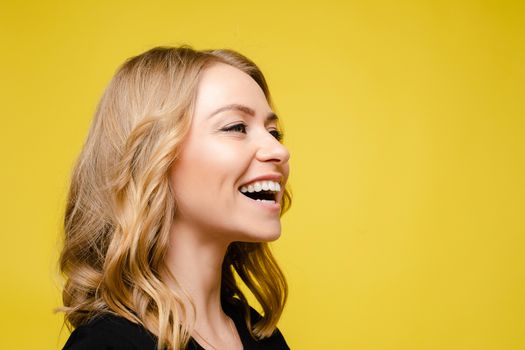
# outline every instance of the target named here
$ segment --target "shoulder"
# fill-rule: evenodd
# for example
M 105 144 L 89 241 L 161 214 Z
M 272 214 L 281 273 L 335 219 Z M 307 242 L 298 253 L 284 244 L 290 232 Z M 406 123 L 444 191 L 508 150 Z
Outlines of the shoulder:
M 244 320 L 245 309 L 240 300 L 233 300 L 229 306 L 228 313 L 235 322 L 246 349 L 263 350 L 263 349 L 282 350 L 288 350 L 290 349 L 283 335 L 277 327 L 271 336 L 257 340 L 250 336 Z M 249 310 L 252 325 L 258 322 L 263 316 L 250 305 Z
M 63 349 L 64 350 L 91 350 L 95 349 L 100 350 L 144 350 L 156 348 L 156 342 L 155 337 L 140 325 L 134 323 L 122 317 L 107 314 L 99 316 L 84 325 L 77 327 L 71 334 Z
M 286 350 L 290 350 L 290 348 L 287 343 L 283 335 L 279 329 L 280 328 L 275 328 L 274 332 L 273 333 L 270 337 L 266 338 L 264 338 L 258 341 L 260 344 L 265 346 L 265 349 Z
M 284 337 L 279 328 L 275 328 L 275 329 L 272 335 L 266 338 L 261 339 L 256 341 L 257 345 L 249 348 L 251 349 L 261 349 L 284 350 L 289 350 L 290 348 L 286 342 Z M 258 312 L 254 308 L 250 306 L 250 310 L 252 322 L 253 325 L 263 317 Z

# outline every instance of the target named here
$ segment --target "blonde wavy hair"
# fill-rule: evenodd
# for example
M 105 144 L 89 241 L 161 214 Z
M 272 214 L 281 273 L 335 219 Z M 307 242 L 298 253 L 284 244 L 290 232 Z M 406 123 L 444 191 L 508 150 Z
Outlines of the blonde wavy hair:
M 235 51 L 227 50 L 198 51 L 188 47 L 157 47 L 127 60 L 118 70 L 106 89 L 98 106 L 86 140 L 72 173 L 64 220 L 64 243 L 59 262 L 61 271 L 65 278 L 63 293 L 63 306 L 59 310 L 65 312 L 65 321 L 70 329 L 79 326 L 104 313 L 112 313 L 142 325 L 158 338 L 158 349 L 184 349 L 188 344 L 193 325 L 190 321 L 193 310 L 186 310 L 184 302 L 192 300 L 178 283 L 165 264 L 171 224 L 176 211 L 176 204 L 168 177 L 170 167 L 179 154 L 181 144 L 190 127 L 199 78 L 206 67 L 218 63 L 228 64 L 250 75 L 262 89 L 271 106 L 270 94 L 263 74 L 253 62 Z M 236 299 L 243 306 L 246 324 L 252 336 L 259 339 L 269 337 L 275 329 L 287 299 L 288 287 L 284 276 L 266 243 L 232 242 L 228 248 L 222 268 L 221 298 Z M 262 306 L 263 317 L 252 326 L 249 304 L 235 277 L 236 273 Z M 289 208 L 291 201 L 290 191 L 285 188 L 281 216 Z M 168 287 L 167 279 L 171 279 L 174 288 Z

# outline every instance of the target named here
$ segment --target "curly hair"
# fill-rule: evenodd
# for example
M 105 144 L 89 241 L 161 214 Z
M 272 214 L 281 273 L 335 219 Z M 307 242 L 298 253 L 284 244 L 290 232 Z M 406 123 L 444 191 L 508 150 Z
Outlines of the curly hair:
M 180 146 L 190 127 L 199 78 L 205 68 L 215 63 L 224 63 L 237 68 L 251 76 L 261 88 L 271 106 L 269 90 L 263 74 L 252 61 L 232 50 L 213 50 L 199 51 L 185 47 L 157 47 L 127 60 L 118 70 L 106 89 L 99 103 L 86 140 L 72 173 L 64 218 L 64 243 L 60 258 L 60 269 L 65 278 L 63 293 L 63 306 L 59 310 L 65 312 L 65 321 L 69 328 L 77 327 L 104 313 L 114 313 L 141 325 L 158 337 L 158 349 L 183 350 L 188 344 L 193 325 L 187 321 L 188 312 L 183 305 L 185 300 L 191 303 L 191 299 L 170 273 L 165 263 L 172 220 L 176 211 L 176 205 L 168 177 L 169 168 L 180 152 Z M 266 243 L 232 242 L 227 250 L 222 267 L 221 297 L 240 300 L 245 312 L 245 321 L 253 337 L 263 338 L 272 334 L 281 315 L 287 298 L 288 288 L 283 274 Z M 249 305 L 235 277 L 235 271 L 263 308 L 263 317 L 253 325 L 250 318 Z M 281 216 L 291 205 L 291 193 L 285 188 Z M 166 275 L 173 281 L 171 289 L 167 284 Z

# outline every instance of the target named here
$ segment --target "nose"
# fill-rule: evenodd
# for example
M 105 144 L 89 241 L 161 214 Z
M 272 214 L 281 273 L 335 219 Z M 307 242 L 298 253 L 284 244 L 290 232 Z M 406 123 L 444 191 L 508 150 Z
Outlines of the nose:
M 275 137 L 268 133 L 264 137 L 259 140 L 258 148 L 256 154 L 256 158 L 262 162 L 266 162 L 270 161 L 279 164 L 286 164 L 290 158 L 290 154 L 287 148 L 279 141 Z

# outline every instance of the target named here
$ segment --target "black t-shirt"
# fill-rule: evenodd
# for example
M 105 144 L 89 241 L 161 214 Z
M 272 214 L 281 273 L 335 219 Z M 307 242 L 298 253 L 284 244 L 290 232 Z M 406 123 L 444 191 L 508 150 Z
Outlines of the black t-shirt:
M 64 350 L 156 350 L 157 341 L 156 337 L 145 329 L 145 328 L 126 319 L 115 315 L 107 314 L 96 318 L 84 325 L 77 327 L 71 334 L 63 349 Z M 281 332 L 277 329 L 270 337 L 257 341 L 251 337 L 245 323 L 242 311 L 240 304 L 223 302 L 222 305 L 224 311 L 234 322 L 243 345 L 244 350 L 290 350 Z M 192 337 L 186 350 L 204 350 Z M 257 311 L 250 307 L 252 323 L 254 323 L 261 318 Z

